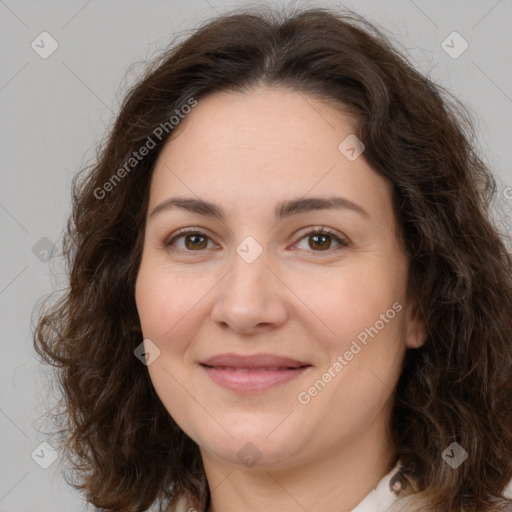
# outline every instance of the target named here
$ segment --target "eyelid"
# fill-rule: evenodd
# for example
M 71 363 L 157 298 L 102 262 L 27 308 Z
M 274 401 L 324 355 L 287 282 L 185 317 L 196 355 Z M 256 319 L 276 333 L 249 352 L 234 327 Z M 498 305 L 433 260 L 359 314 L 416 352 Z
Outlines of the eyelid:
M 323 253 L 329 254 L 336 250 L 340 248 L 347 248 L 350 244 L 349 240 L 344 236 L 332 229 L 324 226 L 309 226 L 302 231 L 302 234 L 298 233 L 298 239 L 293 245 L 295 246 L 305 238 L 309 236 L 318 235 L 327 235 L 334 239 L 338 243 L 338 247 L 331 248 L 324 251 L 316 251 L 310 250 L 306 252 L 316 253 L 320 255 Z
M 212 237 L 207 234 L 204 229 L 191 227 L 192 228 L 183 228 L 173 233 L 168 237 L 164 241 L 163 245 L 166 247 L 170 246 L 173 243 L 178 239 L 188 234 L 196 234 L 204 237 L 213 242 Z M 204 252 L 202 251 L 193 251 L 177 249 L 176 250 L 190 253 L 195 252 Z
M 293 243 L 292 247 L 296 245 L 308 236 L 319 235 L 327 235 L 333 238 L 338 244 L 338 246 L 322 251 L 318 251 L 310 250 L 306 252 L 315 253 L 327 253 L 329 254 L 336 249 L 349 247 L 350 243 L 346 237 L 331 229 L 323 226 L 310 226 L 303 229 L 295 236 L 299 238 Z M 188 234 L 195 234 L 204 237 L 213 242 L 213 239 L 201 228 L 189 227 L 191 228 L 183 228 L 175 232 L 164 240 L 164 247 L 168 247 L 177 240 Z M 177 251 L 192 253 L 196 252 L 200 253 L 205 251 L 201 250 L 196 251 L 183 249 L 174 249 Z

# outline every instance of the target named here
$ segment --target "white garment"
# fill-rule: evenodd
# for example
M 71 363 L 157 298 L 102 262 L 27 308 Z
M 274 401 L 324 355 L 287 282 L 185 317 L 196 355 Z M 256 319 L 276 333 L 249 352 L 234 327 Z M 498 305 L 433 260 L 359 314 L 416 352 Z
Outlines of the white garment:
M 390 481 L 400 468 L 400 464 L 398 461 L 394 468 L 378 482 L 377 486 L 365 496 L 365 498 L 350 512 L 385 512 L 392 504 L 401 499 L 392 490 L 390 486 Z M 198 512 L 189 505 L 185 497 L 181 497 L 174 512 Z M 505 489 L 504 494 L 507 498 L 512 499 L 512 480 Z
M 386 512 L 387 510 L 392 504 L 401 499 L 392 490 L 390 486 L 390 481 L 400 468 L 400 463 L 398 462 L 394 468 L 385 476 L 380 480 L 375 489 L 374 489 L 350 512 Z M 504 496 L 512 500 L 512 479 L 503 492 Z
M 390 505 L 399 499 L 397 495 L 391 491 L 389 483 L 391 479 L 400 468 L 400 464 L 398 462 L 393 469 L 379 481 L 377 485 L 351 512 L 385 512 Z
M 400 466 L 397 462 L 397 465 L 385 476 L 380 480 L 375 489 L 374 489 L 350 512 L 383 512 L 394 502 L 399 498 L 391 491 L 389 483 L 392 477 L 398 470 Z M 181 497 L 178 502 L 176 507 L 175 512 L 198 512 L 189 505 L 185 497 Z

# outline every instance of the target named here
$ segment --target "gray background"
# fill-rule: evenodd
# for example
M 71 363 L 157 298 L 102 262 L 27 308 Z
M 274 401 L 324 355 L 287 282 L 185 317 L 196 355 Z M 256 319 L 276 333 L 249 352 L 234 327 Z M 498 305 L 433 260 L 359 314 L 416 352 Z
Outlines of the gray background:
M 52 243 L 59 244 L 70 208 L 70 183 L 75 172 L 94 157 L 95 144 L 101 140 L 117 112 L 124 91 L 142 70 L 145 61 L 177 35 L 181 37 L 203 20 L 248 2 L 229 3 L 219 0 L 157 1 L 127 0 L 77 0 L 65 2 L 0 0 L 0 90 L 1 124 L 0 223 L 1 227 L 0 306 L 1 323 L 0 396 L 0 512 L 52 511 L 57 512 L 85 510 L 84 501 L 61 479 L 61 457 L 47 469 L 41 468 L 32 458 L 49 461 L 50 454 L 41 452 L 40 442 L 51 441 L 41 420 L 45 408 L 56 401 L 56 392 L 49 396 L 46 381 L 49 371 L 38 363 L 34 355 L 31 338 L 31 317 L 33 308 L 38 298 L 65 283 L 61 259 L 56 251 L 49 262 L 45 261 Z M 512 157 L 510 150 L 512 138 L 512 0 L 403 0 L 389 1 L 368 0 L 343 3 L 391 31 L 407 50 L 416 66 L 451 91 L 473 111 L 477 121 L 479 144 L 487 161 L 495 171 L 498 179 L 497 219 L 508 232 L 512 198 Z M 468 49 L 455 60 L 444 51 L 440 43 L 455 30 L 469 43 Z M 58 49 L 46 59 L 41 58 L 30 45 L 45 30 L 58 42 Z M 335 2 L 312 2 L 293 5 L 331 5 Z

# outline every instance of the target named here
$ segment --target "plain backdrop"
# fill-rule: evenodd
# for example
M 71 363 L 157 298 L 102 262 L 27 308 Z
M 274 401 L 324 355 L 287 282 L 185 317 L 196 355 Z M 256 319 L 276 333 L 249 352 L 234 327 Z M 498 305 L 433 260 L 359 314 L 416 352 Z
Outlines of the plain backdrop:
M 48 370 L 39 364 L 32 347 L 31 317 L 36 300 L 65 282 L 58 248 L 70 207 L 70 187 L 72 176 L 95 156 L 95 148 L 117 112 L 125 90 L 144 68 L 145 62 L 177 36 L 181 38 L 206 19 L 247 3 L 242 1 L 231 3 L 221 0 L 164 0 L 56 1 L 0 0 L 0 140 L 0 218 L 1 234 L 0 299 L 1 333 L 0 387 L 0 512 L 67 512 L 87 509 L 83 499 L 66 484 L 61 475 L 61 457 L 42 442 L 52 442 L 43 423 L 45 408 L 56 401 L 57 393 L 48 396 Z M 508 231 L 512 199 L 512 123 L 512 0 L 365 0 L 340 3 L 311 1 L 300 5 L 346 5 L 393 33 L 415 66 L 455 94 L 470 108 L 476 118 L 480 150 L 498 178 L 498 220 Z M 449 40 L 452 56 L 442 46 Z M 49 56 L 44 54 L 57 44 L 57 49 Z M 454 58 L 468 44 L 467 50 Z

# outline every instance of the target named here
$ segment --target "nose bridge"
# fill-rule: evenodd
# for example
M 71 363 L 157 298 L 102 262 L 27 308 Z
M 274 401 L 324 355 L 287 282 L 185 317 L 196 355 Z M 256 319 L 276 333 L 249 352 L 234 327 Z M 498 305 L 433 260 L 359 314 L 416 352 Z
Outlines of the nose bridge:
M 273 285 L 270 278 L 272 274 L 267 267 L 270 264 L 268 252 L 252 237 L 246 237 L 235 249 L 231 263 L 231 270 L 227 277 L 227 282 L 224 288 L 224 292 L 230 293 L 239 300 L 244 301 L 250 300 L 255 306 L 258 301 L 271 300 Z
M 247 237 L 236 247 L 231 260 L 231 268 L 220 287 L 212 313 L 213 319 L 218 322 L 228 324 L 236 330 L 246 331 L 260 324 L 277 324 L 283 322 L 286 315 L 285 298 L 281 291 L 283 287 L 279 285 L 269 267 L 273 266 L 268 253 L 253 237 Z

